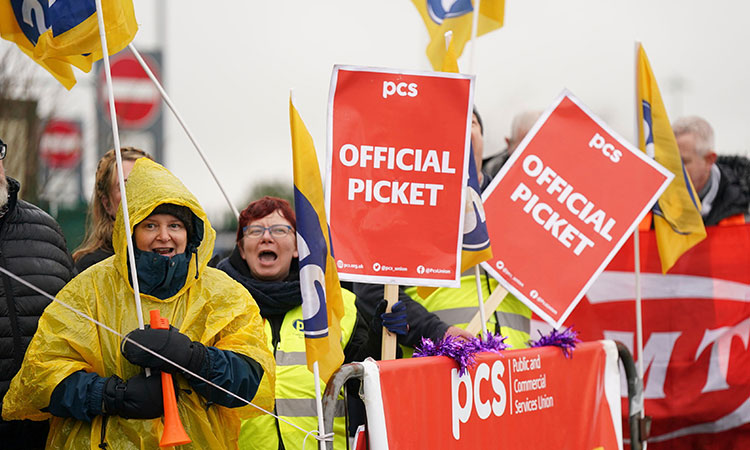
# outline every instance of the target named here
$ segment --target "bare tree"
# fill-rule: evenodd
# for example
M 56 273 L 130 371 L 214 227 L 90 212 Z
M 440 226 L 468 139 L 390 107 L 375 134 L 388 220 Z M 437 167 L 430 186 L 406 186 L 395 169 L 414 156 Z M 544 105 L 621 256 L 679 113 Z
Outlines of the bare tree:
M 12 46 L 0 47 L 0 105 L 0 135 L 8 146 L 9 155 L 4 162 L 7 175 L 19 179 L 22 188 L 20 196 L 28 201 L 36 202 L 38 194 L 37 185 L 39 129 L 39 118 L 37 114 L 37 101 L 34 97 L 33 88 L 35 82 L 34 69 L 34 63 L 17 49 Z

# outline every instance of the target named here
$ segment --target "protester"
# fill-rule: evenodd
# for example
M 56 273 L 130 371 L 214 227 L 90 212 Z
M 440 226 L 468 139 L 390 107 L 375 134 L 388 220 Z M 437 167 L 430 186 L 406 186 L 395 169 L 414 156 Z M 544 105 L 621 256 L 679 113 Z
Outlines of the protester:
M 121 337 L 55 301 L 45 310 L 18 375 L 13 380 L 3 406 L 3 416 L 9 419 L 45 419 L 53 415 L 47 444 L 49 448 L 131 448 L 154 449 L 159 446 L 162 409 L 160 371 L 170 372 L 178 386 L 179 415 L 194 448 L 237 448 L 240 420 L 260 412 L 187 372 L 189 371 L 267 410 L 273 406 L 274 360 L 265 345 L 262 324 L 255 302 L 245 289 L 218 270 L 206 267 L 216 235 L 198 201 L 173 174 L 145 157 L 135 163 L 126 188 L 134 245 L 144 321 L 148 322 L 149 311 L 157 309 L 173 328 L 139 330 L 127 255 L 125 225 L 122 211 L 117 213 L 113 237 L 115 255 L 75 277 L 57 296 L 59 300 L 129 338 L 121 341 Z M 170 364 L 133 344 L 133 340 L 171 360 Z M 144 367 L 151 368 L 151 377 L 144 376 Z
M 486 159 L 484 163 L 485 172 L 494 178 L 494 177 L 509 158 L 542 114 L 542 111 L 534 110 L 529 110 L 517 114 L 512 120 L 510 136 L 505 138 L 505 141 L 507 146 L 505 150 L 498 154 Z
M 3 162 L 8 148 L 0 139 L 0 266 L 34 285 L 51 295 L 55 295 L 74 275 L 73 262 L 68 252 L 63 234 L 54 219 L 35 206 L 18 198 L 20 183 L 16 180 L 6 176 Z M 0 278 L 0 336 L 0 401 L 4 399 L 12 378 L 18 371 L 30 340 L 37 328 L 37 323 L 49 301 L 46 297 L 19 283 L 3 273 Z M 0 420 L 0 446 L 5 449 L 44 449 L 49 426 L 47 421 L 13 420 Z
M 303 315 L 296 233 L 296 216 L 288 202 L 279 198 L 266 196 L 249 204 L 240 215 L 237 233 L 237 243 L 231 255 L 216 266 L 244 286 L 257 301 L 264 321 L 268 349 L 275 353 L 277 369 L 276 396 L 276 414 L 305 430 L 316 430 L 318 426 L 315 404 L 314 376 L 306 366 L 304 333 L 301 326 Z M 368 356 L 379 357 L 382 323 L 376 322 L 376 327 L 371 333 L 366 322 L 358 315 L 352 292 L 341 289 L 345 313 L 340 322 L 345 363 L 362 360 Z M 240 438 L 240 449 L 301 449 L 306 434 L 271 416 L 261 416 L 243 422 Z M 334 418 L 334 448 L 346 448 L 346 436 L 343 399 L 340 395 L 340 405 Z M 307 448 L 315 447 L 315 442 L 308 437 Z M 326 389 L 322 382 L 321 390 Z
M 82 272 L 92 265 L 114 254 L 112 246 L 112 232 L 121 197 L 116 160 L 115 150 L 113 149 L 105 153 L 99 161 L 97 167 L 94 189 L 88 209 L 86 232 L 82 243 L 72 255 L 78 272 Z M 143 157 L 153 159 L 147 152 L 133 147 L 122 147 L 121 151 L 123 174 L 126 182 L 136 160 Z
M 684 166 L 701 201 L 701 213 L 705 226 L 732 223 L 745 223 L 750 204 L 750 194 L 748 187 L 750 176 L 750 161 L 744 157 L 718 158 L 714 146 L 714 133 L 712 127 L 704 118 L 694 116 L 677 119 L 672 125 Z
M 492 178 L 492 176 L 483 172 L 483 156 L 484 152 L 483 129 L 483 123 L 480 115 L 476 107 L 473 108 L 471 131 L 471 139 L 472 151 L 476 167 L 480 189 L 482 190 L 487 187 Z

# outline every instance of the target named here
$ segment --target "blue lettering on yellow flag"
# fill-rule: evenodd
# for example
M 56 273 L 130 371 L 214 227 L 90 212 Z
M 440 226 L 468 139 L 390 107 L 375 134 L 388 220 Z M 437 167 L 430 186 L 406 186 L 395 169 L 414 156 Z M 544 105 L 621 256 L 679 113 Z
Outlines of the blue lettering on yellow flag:
M 648 156 L 654 159 L 654 145 L 653 126 L 653 122 L 651 112 L 651 107 L 648 101 L 644 100 L 642 101 L 643 115 L 645 142 L 645 150 Z
M 292 142 L 295 195 L 295 208 L 297 217 L 298 235 L 297 241 L 300 265 L 300 287 L 302 295 L 302 302 L 307 364 L 312 372 L 317 361 L 319 368 L 320 378 L 326 382 L 344 360 L 341 338 L 340 320 L 345 315 L 339 279 L 330 244 L 330 231 L 326 220 L 324 196 L 317 158 L 312 138 L 290 98 L 290 125 Z
M 471 204 L 471 209 L 465 212 L 463 242 L 462 248 L 463 252 L 472 251 L 476 252 L 490 248 L 490 239 L 488 233 L 485 215 L 481 198 L 477 172 L 474 157 L 473 147 L 472 145 L 469 161 L 469 174 L 467 196 L 467 205 Z
M 304 330 L 306 338 L 320 338 L 328 336 L 328 323 L 325 286 L 325 273 L 327 257 L 327 248 L 325 239 L 321 229 L 318 215 L 306 197 L 295 186 L 294 193 L 297 224 L 299 261 L 301 285 L 304 301 L 302 305 L 304 322 Z
M 448 4 L 446 9 L 446 2 L 439 0 L 427 0 L 426 5 L 430 18 L 438 25 L 442 24 L 445 19 L 448 18 L 458 17 L 472 12 L 473 8 L 471 0 L 453 0 L 452 4 Z
M 0 37 L 15 43 L 21 50 L 49 72 L 69 90 L 76 82 L 72 65 L 85 72 L 91 71 L 92 63 L 101 58 L 102 54 L 96 5 L 94 0 L 59 0 L 52 2 L 44 0 L 0 0 Z M 131 42 L 138 29 L 131 0 L 102 0 L 103 19 L 107 40 L 108 53 L 113 54 L 121 50 Z
M 96 3 L 91 0 L 67 1 L 57 1 L 48 7 L 48 1 L 24 0 L 11 0 L 11 4 L 17 22 L 21 30 L 31 43 L 36 45 L 41 34 L 51 29 L 53 36 L 57 36 L 78 26 L 96 12 Z

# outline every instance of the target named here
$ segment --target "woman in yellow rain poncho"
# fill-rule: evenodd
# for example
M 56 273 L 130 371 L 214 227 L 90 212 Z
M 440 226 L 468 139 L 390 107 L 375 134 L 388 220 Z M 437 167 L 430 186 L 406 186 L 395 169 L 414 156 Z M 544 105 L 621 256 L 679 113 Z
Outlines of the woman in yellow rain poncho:
M 45 311 L 17 376 L 12 380 L 2 411 L 4 419 L 52 419 L 46 448 L 96 449 L 105 441 L 110 449 L 157 449 L 162 431 L 160 370 L 172 373 L 178 388 L 178 412 L 192 443 L 181 448 L 212 449 L 236 449 L 240 420 L 260 413 L 250 406 L 128 343 L 121 353 L 121 338 L 53 301 Z M 165 168 L 145 158 L 139 159 L 129 176 L 126 189 L 131 223 L 136 224 L 133 231 L 144 320 L 148 324 L 149 310 L 158 309 L 174 328 L 167 330 L 144 329 L 130 333 L 130 337 L 191 371 L 266 409 L 273 408 L 274 360 L 268 350 L 258 307 L 246 290 L 220 271 L 207 267 L 216 235 L 195 197 Z M 57 298 L 124 335 L 139 328 L 128 263 L 122 210 L 117 215 L 113 237 L 115 255 L 81 273 L 60 291 Z M 152 377 L 145 377 L 143 366 L 154 368 Z

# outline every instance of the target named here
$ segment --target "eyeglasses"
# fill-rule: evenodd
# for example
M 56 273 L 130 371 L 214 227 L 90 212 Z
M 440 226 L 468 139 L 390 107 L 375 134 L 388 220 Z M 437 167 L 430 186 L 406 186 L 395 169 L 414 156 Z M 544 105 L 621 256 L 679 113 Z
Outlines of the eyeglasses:
M 7 151 L 7 146 L 0 138 L 0 160 L 2 160 L 5 158 Z
M 255 238 L 259 238 L 264 235 L 265 231 L 268 230 L 271 236 L 275 238 L 280 238 L 284 237 L 288 235 L 292 232 L 292 227 L 288 225 L 281 224 L 277 224 L 266 227 L 255 225 L 251 225 L 243 227 L 243 234 L 250 237 Z

